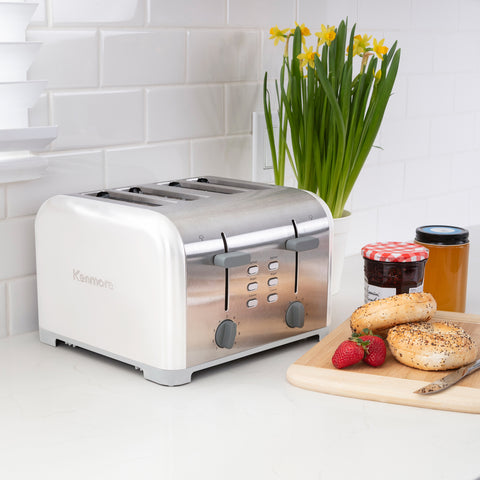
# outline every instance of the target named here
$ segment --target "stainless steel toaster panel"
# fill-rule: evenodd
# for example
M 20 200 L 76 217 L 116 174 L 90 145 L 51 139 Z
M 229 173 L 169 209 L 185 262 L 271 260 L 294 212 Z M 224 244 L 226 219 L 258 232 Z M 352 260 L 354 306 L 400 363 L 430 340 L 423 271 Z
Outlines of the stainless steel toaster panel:
M 323 221 L 318 219 L 316 232 L 311 232 L 327 250 L 322 248 L 301 252 L 286 250 L 285 244 L 288 239 L 295 237 L 295 231 L 292 225 L 258 232 L 252 235 L 242 235 L 245 245 L 237 237 L 231 244 L 236 250 L 250 254 L 251 260 L 248 264 L 225 269 L 204 260 L 206 256 L 187 259 L 187 366 L 193 366 L 228 356 L 303 333 L 324 328 L 327 321 L 328 229 Z M 235 341 L 231 348 L 222 348 L 215 343 L 215 333 L 220 324 L 228 319 L 236 323 Z M 286 322 L 286 313 L 290 305 L 300 301 L 306 311 L 303 327 L 289 327 Z M 260 236 L 264 239 L 255 241 L 254 236 Z M 269 243 L 264 242 L 269 238 L 275 239 Z

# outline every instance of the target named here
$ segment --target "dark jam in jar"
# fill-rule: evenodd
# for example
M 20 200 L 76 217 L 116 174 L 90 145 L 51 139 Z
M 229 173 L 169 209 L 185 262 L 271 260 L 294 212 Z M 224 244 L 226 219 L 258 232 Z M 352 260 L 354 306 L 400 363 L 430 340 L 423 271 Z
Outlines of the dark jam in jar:
M 428 250 L 417 244 L 402 242 L 380 242 L 369 244 L 362 248 L 362 255 L 364 259 L 365 289 L 364 299 L 365 303 L 397 294 L 419 292 L 423 291 L 424 270 L 428 257 Z

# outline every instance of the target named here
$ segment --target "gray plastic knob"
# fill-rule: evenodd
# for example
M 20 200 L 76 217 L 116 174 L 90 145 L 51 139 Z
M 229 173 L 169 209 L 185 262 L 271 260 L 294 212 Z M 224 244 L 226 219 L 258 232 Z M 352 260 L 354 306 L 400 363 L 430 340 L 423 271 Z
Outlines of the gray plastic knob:
M 215 255 L 214 260 L 214 265 L 226 268 L 230 268 L 240 266 L 247 265 L 251 262 L 251 258 L 250 254 L 244 252 L 239 251 L 235 252 L 228 252 L 220 254 Z
M 296 301 L 291 303 L 287 309 L 285 316 L 285 320 L 287 325 L 291 328 L 303 328 L 304 325 L 305 311 L 304 305 L 300 301 Z
M 309 236 L 303 236 L 305 237 L 300 237 L 287 240 L 286 243 L 285 248 L 288 250 L 300 252 L 305 251 L 316 249 L 319 245 L 319 240 L 317 237 Z
M 237 327 L 236 323 L 230 319 L 226 319 L 219 324 L 215 333 L 215 341 L 218 346 L 222 348 L 226 348 L 230 349 L 233 347 L 236 335 Z

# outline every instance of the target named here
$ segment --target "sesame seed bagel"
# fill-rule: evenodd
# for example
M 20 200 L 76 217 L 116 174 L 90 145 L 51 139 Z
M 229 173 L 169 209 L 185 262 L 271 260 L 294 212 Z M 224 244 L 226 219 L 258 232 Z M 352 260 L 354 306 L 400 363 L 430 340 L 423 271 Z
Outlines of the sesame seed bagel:
M 433 296 L 429 293 L 419 292 L 420 293 L 401 294 L 367 303 L 356 309 L 352 314 L 350 320 L 351 330 L 355 333 L 362 333 L 365 328 L 372 330 L 375 333 L 380 333 L 398 324 L 428 320 L 435 314 L 437 307 L 436 302 Z
M 422 370 L 435 371 L 453 369 L 466 365 L 474 361 L 477 355 L 476 345 L 468 333 L 459 326 L 451 323 L 441 322 L 421 322 L 398 325 L 390 329 L 387 336 L 387 341 L 391 351 L 396 360 L 405 365 Z

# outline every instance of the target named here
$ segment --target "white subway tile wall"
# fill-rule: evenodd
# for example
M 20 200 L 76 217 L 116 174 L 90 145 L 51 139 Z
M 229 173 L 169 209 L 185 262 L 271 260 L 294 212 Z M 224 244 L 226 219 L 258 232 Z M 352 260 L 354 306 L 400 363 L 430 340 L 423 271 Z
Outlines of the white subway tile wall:
M 284 44 L 274 46 L 268 35 L 270 26 L 293 27 L 295 20 L 317 31 L 322 24 L 336 25 L 344 16 L 357 25 L 357 32 L 382 37 L 389 46 L 397 39 L 402 50 L 400 70 L 391 100 L 373 150 L 347 205 L 353 211 L 352 226 L 346 253 L 358 255 L 362 244 L 378 240 L 412 240 L 416 226 L 433 222 L 467 225 L 480 223 L 480 55 L 478 48 L 480 2 L 476 0 L 286 0 L 50 0 L 41 0 L 26 35 L 28 40 L 44 42 L 41 50 L 29 72 L 29 79 L 48 79 L 49 89 L 30 113 L 30 125 L 58 124 L 58 139 L 42 154 L 50 161 L 46 176 L 29 182 L 0 185 L 0 337 L 37 329 L 35 282 L 34 216 L 42 202 L 51 195 L 194 175 L 213 174 L 249 179 L 252 174 L 252 111 L 262 111 L 262 86 L 264 71 L 268 72 L 271 88 L 278 74 Z
M 201 140 L 192 142 L 192 175 L 215 175 L 234 178 L 251 179 L 251 136 L 234 136 L 236 137 Z
M 9 333 L 13 335 L 35 330 L 38 328 L 36 280 L 35 276 L 30 276 L 22 278 L 15 279 L 8 282 L 7 287 L 7 300 L 9 308 L 9 314 L 8 323 Z M 29 302 L 24 300 L 29 298 Z
M 221 135 L 225 134 L 225 123 L 224 86 L 220 84 L 215 85 L 162 87 L 147 89 L 147 135 L 148 141 L 165 141 L 175 139 L 185 139 L 199 137 L 208 137 Z
M 54 124 L 59 125 L 58 137 L 52 144 L 53 148 L 57 150 L 76 149 L 88 147 L 128 144 L 143 142 L 145 134 L 144 123 L 144 92 L 138 88 L 132 90 L 77 92 L 65 92 L 52 94 L 52 119 Z
M 228 0 L 228 24 L 232 26 L 248 26 L 269 29 L 271 26 L 278 25 L 282 28 L 286 28 L 294 25 L 294 20 L 297 20 L 296 15 L 296 11 L 298 0 Z M 301 19 L 301 23 L 307 21 Z
M 46 0 L 37 0 L 34 2 L 38 4 L 30 23 L 36 25 L 46 25 L 47 14 L 46 13 Z
M 81 88 L 98 87 L 98 31 L 93 29 L 80 31 L 60 30 L 51 31 L 41 30 L 28 31 L 27 41 L 39 41 L 43 44 L 29 73 L 31 78 L 41 78 L 48 79 L 49 88 L 70 88 L 74 86 Z
M 0 282 L 0 338 L 8 335 L 7 317 L 6 294 L 6 282 Z M 36 319 L 36 316 L 32 317 Z M 33 303 L 32 301 L 28 303 Z
M 188 35 L 187 64 L 187 83 L 205 83 L 254 81 L 259 79 L 259 32 L 247 30 L 218 30 L 189 30 Z
M 153 26 L 189 26 L 224 27 L 226 23 L 227 2 L 224 0 L 177 0 L 173 2 L 170 0 L 150 0 L 150 11 L 149 24 Z
M 185 178 L 190 175 L 190 141 L 178 143 L 165 143 L 125 148 L 114 148 L 105 150 L 105 160 L 107 175 L 105 183 L 107 187 L 113 187 L 126 186 L 137 183 L 149 183 L 157 179 Z
M 356 0 L 321 1 L 315 0 L 301 0 L 298 4 L 298 23 L 305 23 L 313 31 L 320 31 L 321 25 L 337 25 L 340 19 L 348 18 L 351 24 L 357 22 L 357 4 Z
M 257 111 L 262 111 L 263 107 L 262 93 L 257 83 L 241 83 L 237 84 L 230 84 L 226 86 L 226 104 L 225 108 L 226 114 L 226 134 L 243 134 L 252 132 L 252 112 Z
M 51 25 L 89 25 L 142 26 L 145 22 L 147 8 L 146 5 L 147 0 L 83 0 L 79 2 L 75 0 L 45 0 L 50 7 L 51 11 Z
M 103 52 L 101 68 L 102 75 L 101 86 L 149 85 L 185 83 L 185 62 L 186 48 L 185 41 L 186 33 L 184 29 L 172 30 L 146 31 L 107 31 L 102 33 L 102 43 L 99 49 Z
M 4 218 L 5 216 L 5 194 L 6 190 L 3 186 L 1 187 L 0 188 L 0 219 Z
M 9 185 L 7 191 L 8 217 L 18 217 L 30 215 L 34 215 L 43 202 L 53 195 L 61 193 L 76 193 L 80 191 L 102 189 L 105 183 L 104 176 L 104 153 L 100 151 L 90 151 L 85 150 L 78 152 L 61 153 L 49 156 L 49 166 L 45 176 L 33 182 L 20 182 Z
M 2 281 L 24 276 L 35 274 L 34 222 L 34 216 L 7 219 L 0 222 L 0 281 Z

